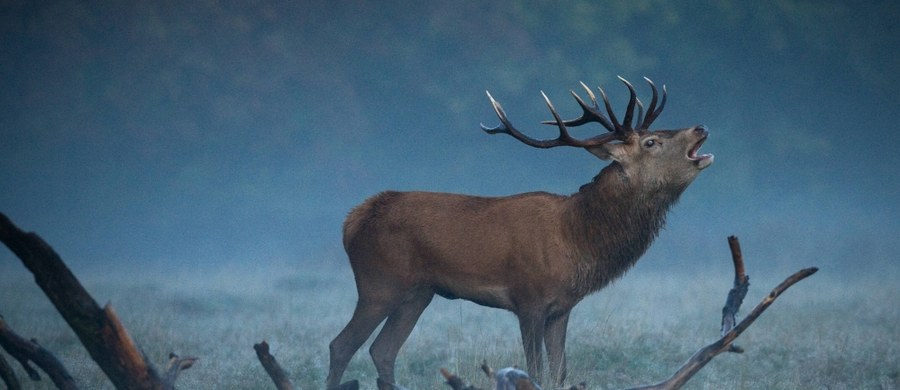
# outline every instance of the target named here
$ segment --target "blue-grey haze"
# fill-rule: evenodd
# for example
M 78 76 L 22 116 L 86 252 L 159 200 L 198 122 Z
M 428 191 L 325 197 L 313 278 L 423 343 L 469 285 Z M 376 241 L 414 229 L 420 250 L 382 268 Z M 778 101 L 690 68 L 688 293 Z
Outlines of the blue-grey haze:
M 686 192 L 652 253 L 657 266 L 698 267 L 728 255 L 725 236 L 737 233 L 758 262 L 791 269 L 814 264 L 842 271 L 871 272 L 895 266 L 900 250 L 900 152 L 896 91 L 900 77 L 900 7 L 897 2 L 787 1 L 552 1 L 346 2 L 130 1 L 113 3 L 13 0 L 0 3 L 0 210 L 24 228 L 42 234 L 71 264 L 199 264 L 277 262 L 344 262 L 339 228 L 349 208 L 385 188 L 499 195 L 538 190 L 571 194 L 606 164 L 577 149 L 533 150 L 505 136 L 487 136 L 477 125 L 497 123 L 484 91 L 491 90 L 517 126 L 538 137 L 551 137 L 556 129 L 538 123 L 550 118 L 539 92 L 544 90 L 566 118 L 580 113 L 567 91 L 582 82 L 605 88 L 620 111 L 628 97 L 616 75 L 632 80 L 646 100 L 650 96 L 643 75 L 667 86 L 670 101 L 655 126 L 668 129 L 704 123 L 712 133 L 702 151 L 716 153 L 716 161 Z M 585 137 L 603 130 L 597 125 L 576 131 Z M 0 261 L 11 267 L 12 253 L 0 250 Z

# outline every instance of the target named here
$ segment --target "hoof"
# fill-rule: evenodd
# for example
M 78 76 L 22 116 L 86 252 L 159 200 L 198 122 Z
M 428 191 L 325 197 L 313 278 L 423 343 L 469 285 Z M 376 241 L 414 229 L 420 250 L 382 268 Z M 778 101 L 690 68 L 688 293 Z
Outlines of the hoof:
M 346 382 L 336 387 L 334 387 L 327 390 L 358 390 L 359 388 L 359 384 L 358 380 L 351 380 L 353 381 Z

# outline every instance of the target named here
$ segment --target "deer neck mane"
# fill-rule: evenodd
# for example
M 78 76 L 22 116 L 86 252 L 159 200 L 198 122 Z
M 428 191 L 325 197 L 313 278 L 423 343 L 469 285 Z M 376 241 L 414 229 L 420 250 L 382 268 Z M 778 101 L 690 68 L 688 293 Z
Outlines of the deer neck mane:
M 579 295 L 586 295 L 601 288 L 622 275 L 643 255 L 664 225 L 667 212 L 675 204 L 686 185 L 673 188 L 647 188 L 641 185 L 639 178 L 628 177 L 619 162 L 613 162 L 602 170 L 591 182 L 584 185 L 570 197 L 570 207 L 567 214 L 567 232 L 574 245 L 576 262 L 579 268 L 573 288 Z

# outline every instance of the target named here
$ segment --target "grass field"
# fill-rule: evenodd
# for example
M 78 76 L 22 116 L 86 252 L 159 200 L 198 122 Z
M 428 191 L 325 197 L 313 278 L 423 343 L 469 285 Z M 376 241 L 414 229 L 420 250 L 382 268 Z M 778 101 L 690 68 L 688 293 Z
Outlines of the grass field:
M 130 332 L 149 357 L 161 365 L 169 352 L 200 357 L 198 364 L 182 374 L 177 384 L 181 389 L 273 388 L 253 352 L 252 344 L 267 339 L 278 361 L 289 371 L 296 386 L 303 389 L 321 389 L 327 370 L 327 345 L 347 321 L 355 303 L 355 291 L 350 270 L 342 265 L 314 266 L 302 269 L 285 265 L 243 267 L 229 266 L 216 270 L 186 267 L 170 269 L 138 269 L 118 266 L 74 271 L 101 305 L 110 300 Z M 824 269 L 786 292 L 737 342 L 747 353 L 720 355 L 687 384 L 690 389 L 900 389 L 900 287 L 896 273 L 845 280 L 841 274 Z M 569 329 L 568 347 L 570 382 L 586 382 L 591 389 L 619 388 L 663 380 L 695 351 L 717 338 L 721 306 L 732 281 L 729 272 L 708 271 L 704 274 L 671 274 L 640 266 L 607 289 L 586 299 L 574 310 Z M 488 383 L 477 367 L 483 359 L 496 368 L 524 363 L 517 326 L 512 314 L 463 301 L 434 300 L 401 352 L 397 367 L 398 382 L 413 389 L 446 389 L 438 370 L 443 366 L 484 387 Z M 15 261 L 0 265 L 0 313 L 21 336 L 35 339 L 59 357 L 84 389 L 112 388 L 22 266 Z M 752 285 L 741 313 L 746 313 L 790 272 L 758 270 L 749 264 Z M 375 372 L 364 347 L 354 358 L 344 379 L 359 379 L 366 388 L 374 388 Z M 52 388 L 50 381 L 29 382 L 20 367 L 15 367 L 26 388 Z

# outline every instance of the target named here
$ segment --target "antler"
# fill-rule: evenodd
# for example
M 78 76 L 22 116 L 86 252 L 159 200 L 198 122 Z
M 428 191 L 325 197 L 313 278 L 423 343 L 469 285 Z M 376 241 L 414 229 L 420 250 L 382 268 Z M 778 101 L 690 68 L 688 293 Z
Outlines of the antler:
M 596 96 L 582 81 L 581 86 L 586 90 L 592 104 L 588 105 L 574 90 L 570 92 L 584 112 L 579 118 L 566 121 L 562 120 L 549 99 L 543 91 L 541 93 L 555 120 L 541 122 L 545 124 L 554 124 L 558 126 L 560 134 L 556 139 L 546 140 L 538 140 L 527 136 L 520 132 L 511 124 L 499 103 L 487 92 L 490 101 L 501 122 L 498 126 L 490 128 L 481 123 L 481 129 L 490 134 L 505 133 L 530 146 L 540 148 L 550 148 L 558 146 L 569 146 L 586 147 L 599 145 L 615 140 L 623 140 L 636 131 L 641 132 L 647 129 L 661 112 L 666 102 L 666 90 L 664 85 L 662 101 L 656 108 L 658 92 L 652 81 L 645 77 L 653 92 L 651 103 L 645 118 L 643 104 L 636 96 L 635 88 L 625 78 L 619 77 L 629 90 L 630 97 L 623 122 L 619 122 L 603 89 L 599 88 L 609 119 L 602 114 Z M 609 133 L 582 140 L 573 138 L 568 132 L 567 126 L 579 126 L 591 122 L 599 122 Z M 638 106 L 638 114 L 635 123 L 639 125 L 635 129 L 631 125 L 634 118 L 634 107 Z
M 651 103 L 647 111 L 647 115 L 640 124 L 638 128 L 641 129 L 649 129 L 649 127 L 662 111 L 666 103 L 667 93 L 665 85 L 662 88 L 663 92 L 662 99 L 658 107 L 656 107 L 658 92 L 653 82 L 649 78 L 645 77 L 644 78 L 650 86 L 652 90 L 652 96 Z
M 497 101 L 487 92 L 490 101 L 501 122 L 500 125 L 490 128 L 481 123 L 482 130 L 490 134 L 495 134 L 502 133 L 510 135 L 522 142 L 530 146 L 538 148 L 550 148 L 558 146 L 568 146 L 585 147 L 594 146 L 609 142 L 615 139 L 623 139 L 627 134 L 615 131 L 583 140 L 579 140 L 574 138 L 569 134 L 565 123 L 561 118 L 544 92 L 541 93 L 555 120 L 552 124 L 557 124 L 559 129 L 560 134 L 558 138 L 550 140 L 539 140 L 526 136 L 515 128 L 508 119 L 505 112 Z
M 626 131 L 633 130 L 639 131 L 649 129 L 649 127 L 662 111 L 666 101 L 667 93 L 665 86 L 663 86 L 663 95 L 659 107 L 657 107 L 658 91 L 654 83 L 649 78 L 643 77 L 650 86 L 652 91 L 651 103 L 647 111 L 648 116 L 644 117 L 644 108 L 642 102 L 637 97 L 633 85 L 619 75 L 619 80 L 623 82 L 629 90 L 630 97 L 623 123 L 619 123 L 604 90 L 598 87 L 605 106 L 610 119 L 606 118 L 600 111 L 599 105 L 595 96 L 588 86 L 582 82 L 581 84 L 590 98 L 592 105 L 586 104 L 574 91 L 570 91 L 583 110 L 582 116 L 576 119 L 562 122 L 568 126 L 577 126 L 591 122 L 598 122 L 610 131 L 615 131 L 615 129 L 622 128 Z M 639 108 L 635 127 L 631 126 L 635 105 Z M 544 124 L 557 124 L 552 121 L 545 121 Z

